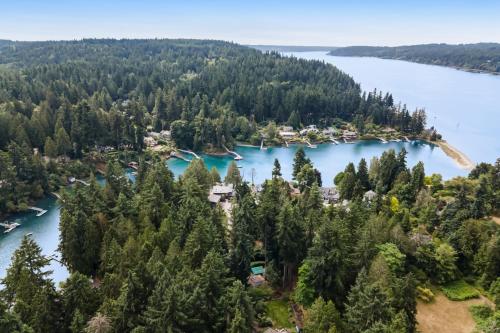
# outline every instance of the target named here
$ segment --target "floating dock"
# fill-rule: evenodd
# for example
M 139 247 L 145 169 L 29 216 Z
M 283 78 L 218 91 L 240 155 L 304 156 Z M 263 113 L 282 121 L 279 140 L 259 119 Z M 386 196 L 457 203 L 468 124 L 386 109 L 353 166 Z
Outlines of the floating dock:
M 171 157 L 174 157 L 185 161 L 189 163 L 190 162 L 192 161 L 186 158 L 186 157 L 179 153 L 172 151 L 170 154 Z
M 387 144 L 389 142 L 383 138 L 379 137 L 378 139 L 384 144 Z
M 404 136 L 403 139 L 403 141 L 407 142 L 411 142 L 410 141 L 407 136 Z
M 224 144 L 223 146 L 227 152 L 228 153 L 234 156 L 234 160 L 242 160 L 243 158 L 243 157 L 234 151 L 229 150 Z
M 1 226 L 5 228 L 4 233 L 9 233 L 20 225 L 21 224 L 17 223 L 13 222 L 15 223 L 0 223 L 0 227 Z
M 333 144 L 337 145 L 340 143 L 332 137 L 329 139 L 331 140 Z
M 200 157 L 194 152 L 190 150 L 177 149 L 180 151 L 180 152 L 193 155 L 195 158 L 200 159 Z
M 48 211 L 44 209 L 32 206 L 31 206 L 27 208 L 29 209 L 37 212 L 36 216 L 39 217 L 43 215 Z
M 267 147 L 264 147 L 264 139 L 261 140 L 260 150 L 267 150 Z
M 309 148 L 317 148 L 317 145 L 315 145 L 311 144 L 308 140 L 305 140 L 305 141 L 307 144 Z

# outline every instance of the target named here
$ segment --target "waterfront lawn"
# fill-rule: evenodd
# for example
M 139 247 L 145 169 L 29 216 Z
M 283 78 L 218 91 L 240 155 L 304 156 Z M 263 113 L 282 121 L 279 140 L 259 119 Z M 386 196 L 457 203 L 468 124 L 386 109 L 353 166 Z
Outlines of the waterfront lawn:
M 463 280 L 458 280 L 446 284 L 440 287 L 442 288 L 444 294 L 451 300 L 456 301 L 462 301 L 470 299 L 480 297 L 480 292 Z
M 273 323 L 273 327 L 278 328 L 293 328 L 293 325 L 290 320 L 290 306 L 286 300 L 271 300 L 266 303 L 267 314 Z

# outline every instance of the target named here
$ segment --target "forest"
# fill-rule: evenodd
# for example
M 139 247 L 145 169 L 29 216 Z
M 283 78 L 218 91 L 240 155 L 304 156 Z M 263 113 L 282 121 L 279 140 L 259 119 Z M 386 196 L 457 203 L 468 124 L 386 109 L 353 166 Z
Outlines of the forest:
M 266 311 L 275 297 L 283 297 L 304 312 L 303 333 L 416 332 L 416 299 L 431 301 L 437 289 L 450 283 L 473 284 L 500 306 L 500 228 L 487 217 L 500 210 L 500 159 L 493 165 L 482 163 L 468 175 L 443 182 L 439 174 L 426 175 L 422 162 L 409 169 L 406 164 L 406 152 L 388 151 L 368 163 L 362 159 L 356 167 L 352 162 L 335 179 L 343 204 L 325 205 L 318 184 L 322 178 L 300 148 L 294 160 L 294 181 L 288 182 L 282 178 L 279 160 L 275 161 L 272 179 L 267 180 L 260 192 L 242 180 L 237 168 L 231 168 L 224 180 L 236 188 L 230 220 L 219 206 L 212 206 L 207 198 L 210 187 L 222 179 L 217 172 L 207 170 L 202 160 L 194 160 L 178 181 L 162 162 L 142 163 L 135 183 L 129 183 L 117 161 L 109 161 L 104 188 L 92 179 L 90 186 L 78 186 L 63 194 L 59 249 L 71 274 L 58 290 L 48 275 L 48 259 L 42 255 L 40 247 L 27 235 L 14 254 L 0 293 L 0 331 L 5 332 L 255 332 L 273 324 Z M 249 287 L 246 282 L 254 261 L 265 264 L 267 286 Z M 485 333 L 495 333 L 500 321 L 500 312 L 489 311 L 483 326 Z M 368 200 L 365 193 L 371 190 L 376 194 Z M 301 189 L 300 195 L 294 194 L 293 185 Z
M 334 180 L 340 201 L 325 202 L 321 175 L 302 149 L 297 150 L 293 166 L 293 181 L 283 179 L 279 161 L 275 160 L 272 175 L 261 187 L 244 182 L 235 163 L 224 176 L 206 168 L 202 159 L 195 159 L 177 180 L 161 158 L 144 150 L 144 135 L 149 130 L 170 130 L 176 147 L 196 150 L 217 149 L 260 136 L 259 129 L 271 123 L 287 124 L 297 129 L 312 124 L 326 127 L 336 120 L 392 127 L 407 135 L 418 135 L 425 127 L 425 111 L 411 111 L 382 92 L 363 93 L 350 76 L 321 61 L 307 61 L 220 41 L 184 40 L 86 40 L 77 41 L 20 42 L 0 41 L 0 214 L 21 211 L 31 202 L 57 189 L 61 195 L 59 258 L 71 275 L 57 287 L 50 277 L 49 258 L 29 235 L 25 236 L 0 284 L 0 332 L 33 333 L 103 333 L 260 332 L 271 326 L 280 326 L 271 309 L 285 309 L 284 326 L 288 325 L 288 307 L 298 312 L 295 323 L 306 333 L 416 333 L 416 300 L 431 302 L 435 294 L 457 285 L 473 288 L 495 303 L 500 304 L 500 229 L 490 218 L 500 212 L 500 159 L 494 165 L 481 163 L 467 176 L 444 181 L 439 174 L 426 175 L 423 163 L 408 167 L 405 152 L 386 151 L 381 157 L 349 164 Z M 230 213 L 208 199 L 213 186 L 222 183 L 233 188 Z M 96 180 L 89 158 L 105 147 L 119 152 L 103 156 L 104 186 Z M 485 333 L 494 333 L 500 322 L 500 312 L 489 308 L 482 311 L 482 328 Z M 139 163 L 134 183 L 125 176 L 121 157 L 132 153 Z M 248 279 L 256 265 L 265 269 L 265 284 L 251 287 Z M 66 175 L 89 175 L 89 185 L 66 186 Z
M 452 67 L 464 70 L 473 71 L 495 73 L 500 73 L 500 44 L 496 43 L 478 43 L 476 44 L 460 44 L 456 45 L 444 44 L 430 44 L 390 47 L 354 46 L 337 48 L 329 52 L 330 55 L 339 56 L 364 56 L 403 60 L 420 63 Z
M 57 165 L 44 162 L 63 158 L 80 159 L 100 147 L 110 147 L 140 152 L 144 149 L 144 137 L 148 128 L 158 131 L 165 129 L 171 130 L 173 140 L 178 148 L 189 148 L 197 151 L 222 149 L 222 144 L 230 147 L 237 141 L 260 140 L 259 127 L 271 122 L 278 124 L 288 123 L 297 128 L 311 124 L 329 126 L 336 119 L 394 127 L 403 133 L 418 135 L 425 126 L 425 111 L 419 110 L 410 113 L 405 105 L 396 104 L 391 95 L 375 91 L 367 94 L 349 76 L 332 66 L 319 61 L 309 61 L 284 57 L 276 53 L 265 53 L 229 42 L 194 40 L 116 40 L 89 39 L 79 41 L 15 42 L 3 41 L 0 48 L 0 213 L 15 212 L 40 196 L 57 188 Z

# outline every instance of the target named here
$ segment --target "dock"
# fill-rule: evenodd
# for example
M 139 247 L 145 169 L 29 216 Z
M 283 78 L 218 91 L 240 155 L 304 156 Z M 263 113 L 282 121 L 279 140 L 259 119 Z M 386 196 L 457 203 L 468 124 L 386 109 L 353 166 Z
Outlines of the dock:
M 86 186 L 90 186 L 90 183 L 87 182 L 83 180 L 79 179 L 75 179 L 75 181 L 81 184 Z
M 48 211 L 44 209 L 32 206 L 31 206 L 27 208 L 29 209 L 37 212 L 36 216 L 39 217 L 43 215 Z
M 332 137 L 330 139 L 332 142 L 333 143 L 336 145 L 337 145 L 340 143 Z
M 171 157 L 174 157 L 185 161 L 189 163 L 192 161 L 186 158 L 186 157 L 181 154 L 177 152 L 172 151 L 170 154 Z
M 308 140 L 305 140 L 305 141 L 307 144 L 309 148 L 317 148 L 317 145 L 315 145 L 311 144 Z
M 223 146 L 227 152 L 228 153 L 234 156 L 234 160 L 242 160 L 243 158 L 243 157 L 234 151 L 229 150 L 224 144 Z
M 190 150 L 177 149 L 180 151 L 180 152 L 193 155 L 195 158 L 200 159 L 200 157 L 194 152 Z
M 287 141 L 286 140 L 284 141 L 287 148 L 289 147 L 289 145 Z
M 384 144 L 387 144 L 388 142 L 388 141 L 381 137 L 377 138 Z
M 407 136 L 404 136 L 403 139 L 403 141 L 407 142 L 411 142 L 410 141 Z
M 17 223 L 13 222 L 15 223 L 0 223 L 0 226 L 4 227 L 5 229 L 4 233 L 9 233 L 20 225 L 21 224 Z
M 267 150 L 267 147 L 264 147 L 264 139 L 261 140 L 260 150 Z
M 52 192 L 50 193 L 60 201 L 62 201 L 62 199 L 61 195 L 55 192 Z

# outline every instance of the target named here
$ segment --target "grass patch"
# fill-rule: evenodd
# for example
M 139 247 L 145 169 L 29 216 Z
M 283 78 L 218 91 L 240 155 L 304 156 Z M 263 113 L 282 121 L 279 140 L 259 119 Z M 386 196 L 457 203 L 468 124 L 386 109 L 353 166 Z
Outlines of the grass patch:
M 490 326 L 491 326 L 493 320 L 494 320 L 493 316 L 494 312 L 493 311 L 489 306 L 485 305 L 473 305 L 469 307 L 469 310 L 477 326 L 475 331 L 484 331 Z
M 273 292 L 272 288 L 265 284 L 257 287 L 247 289 L 249 294 L 254 300 L 266 300 L 270 299 L 273 294 Z
M 457 301 L 462 301 L 470 299 L 480 297 L 480 292 L 463 280 L 458 280 L 449 283 L 445 285 L 441 286 L 443 292 L 450 300 Z
M 267 314 L 273 322 L 273 326 L 277 328 L 292 328 L 293 326 L 290 320 L 290 314 L 289 309 L 290 307 L 287 301 L 281 300 L 271 300 L 266 303 L 267 309 Z

